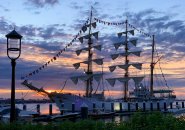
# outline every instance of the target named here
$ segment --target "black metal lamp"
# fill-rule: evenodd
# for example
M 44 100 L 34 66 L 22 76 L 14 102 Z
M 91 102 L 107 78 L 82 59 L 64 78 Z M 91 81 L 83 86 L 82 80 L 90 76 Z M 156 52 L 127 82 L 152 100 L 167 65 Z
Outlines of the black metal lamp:
M 9 33 L 6 35 L 7 41 L 7 56 L 11 59 L 12 71 L 12 76 L 11 91 L 11 107 L 10 118 L 10 122 L 14 122 L 16 119 L 15 103 L 15 74 L 16 58 L 17 60 L 20 56 L 21 52 L 21 42 L 22 36 L 19 34 L 14 30 L 13 31 Z

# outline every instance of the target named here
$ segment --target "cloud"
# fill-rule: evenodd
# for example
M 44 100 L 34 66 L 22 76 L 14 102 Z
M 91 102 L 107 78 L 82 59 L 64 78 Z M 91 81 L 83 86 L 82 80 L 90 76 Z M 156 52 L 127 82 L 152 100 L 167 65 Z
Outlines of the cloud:
M 28 4 L 37 8 L 42 8 L 46 6 L 53 6 L 59 3 L 59 0 L 26 0 L 25 4 L 27 5 Z
M 9 12 L 9 9 L 2 5 L 0 5 L 0 9 L 1 9 L 6 12 Z

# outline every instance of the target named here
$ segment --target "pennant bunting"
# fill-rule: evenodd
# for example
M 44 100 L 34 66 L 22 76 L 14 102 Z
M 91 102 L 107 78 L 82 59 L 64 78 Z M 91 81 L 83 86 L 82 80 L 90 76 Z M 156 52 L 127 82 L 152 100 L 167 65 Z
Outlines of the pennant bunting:
M 77 63 L 73 64 L 74 68 L 77 69 L 80 67 L 80 63 Z
M 116 68 L 116 66 L 109 66 L 110 73 L 111 72 L 113 72 Z
M 87 27 L 85 26 L 83 26 L 82 29 L 83 32 L 87 31 Z
M 92 25 L 93 28 L 96 28 L 96 22 L 93 22 Z
M 93 77 L 96 81 L 97 82 L 99 83 L 102 78 L 103 74 L 97 74 L 93 75 Z
M 76 77 L 72 77 L 70 78 L 76 86 L 77 82 L 78 84 L 78 78 Z
M 83 43 L 83 37 L 79 37 L 81 38 L 78 38 L 81 43 Z
M 132 43 L 135 47 L 137 43 L 137 39 L 133 39 L 135 40 L 130 40 L 131 44 Z
M 92 34 L 98 41 L 98 33 L 100 32 L 96 32 Z
M 101 51 L 102 46 L 101 45 L 97 45 L 95 46 L 94 47 L 94 48 L 100 51 Z
M 135 84 L 137 84 L 137 85 L 145 78 L 143 77 L 132 77 L 133 81 L 134 79 Z
M 121 38 L 122 34 L 123 33 L 118 33 L 118 38 Z
M 93 60 L 96 64 L 101 65 L 103 64 L 103 58 L 101 59 L 95 59 Z
M 112 54 L 111 57 L 114 61 L 119 55 L 120 54 Z
M 109 78 L 111 79 L 106 79 L 111 86 L 114 87 L 116 80 L 117 79 Z
M 79 56 L 82 51 L 83 50 L 76 50 L 77 57 L 78 56 Z

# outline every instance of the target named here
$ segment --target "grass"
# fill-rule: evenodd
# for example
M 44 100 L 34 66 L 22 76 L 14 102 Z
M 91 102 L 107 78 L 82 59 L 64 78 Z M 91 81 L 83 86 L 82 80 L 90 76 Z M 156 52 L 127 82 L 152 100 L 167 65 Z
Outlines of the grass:
M 0 130 L 185 130 L 185 120 L 182 118 L 176 118 L 171 115 L 164 115 L 160 113 L 144 114 L 137 114 L 133 115 L 129 121 L 117 123 L 117 122 L 106 123 L 102 121 L 84 120 L 79 121 L 77 122 L 73 122 L 67 121 L 59 123 L 50 123 L 45 125 L 41 124 L 17 124 L 19 123 L 11 124 L 5 124 L 1 123 L 0 126 Z

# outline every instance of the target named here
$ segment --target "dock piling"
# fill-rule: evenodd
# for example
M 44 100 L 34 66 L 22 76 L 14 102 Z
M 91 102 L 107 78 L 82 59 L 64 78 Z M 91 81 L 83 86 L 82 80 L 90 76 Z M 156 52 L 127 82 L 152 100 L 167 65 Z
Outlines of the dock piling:
M 72 103 L 72 113 L 75 113 L 75 103 Z
M 182 108 L 184 108 L 184 102 L 182 102 Z
M 130 103 L 128 101 L 127 105 L 128 103 L 128 112 L 130 112 Z
M 151 101 L 150 106 L 150 110 L 153 111 L 153 103 Z
M 62 103 L 61 106 L 61 110 L 60 111 L 62 116 L 64 113 L 64 103 Z
M 170 102 L 170 109 L 173 109 L 173 104 L 174 103 Z
M 143 111 L 146 111 L 146 105 L 144 101 L 143 104 Z
M 111 103 L 111 111 L 114 112 L 114 103 Z
M 137 112 L 138 110 L 138 103 L 135 103 L 135 107 L 137 108 L 135 108 Z
M 37 104 L 37 111 L 40 115 L 40 104 Z
M 167 111 L 166 101 L 165 103 L 164 101 L 164 111 Z
M 97 104 L 93 103 L 93 113 L 97 112 L 96 111 L 96 105 Z
M 50 115 L 54 114 L 52 112 L 52 104 L 49 104 L 49 115 Z
M 160 104 L 161 103 L 157 102 L 157 110 L 160 111 Z
M 106 110 L 105 109 L 105 103 L 102 103 L 102 111 Z
M 82 119 L 87 119 L 88 117 L 88 106 L 86 104 L 82 104 L 81 109 L 81 115 Z
M 23 104 L 23 110 L 27 110 L 27 108 L 26 104 Z
M 119 105 L 120 109 L 120 112 L 122 112 L 122 103 L 120 101 Z

